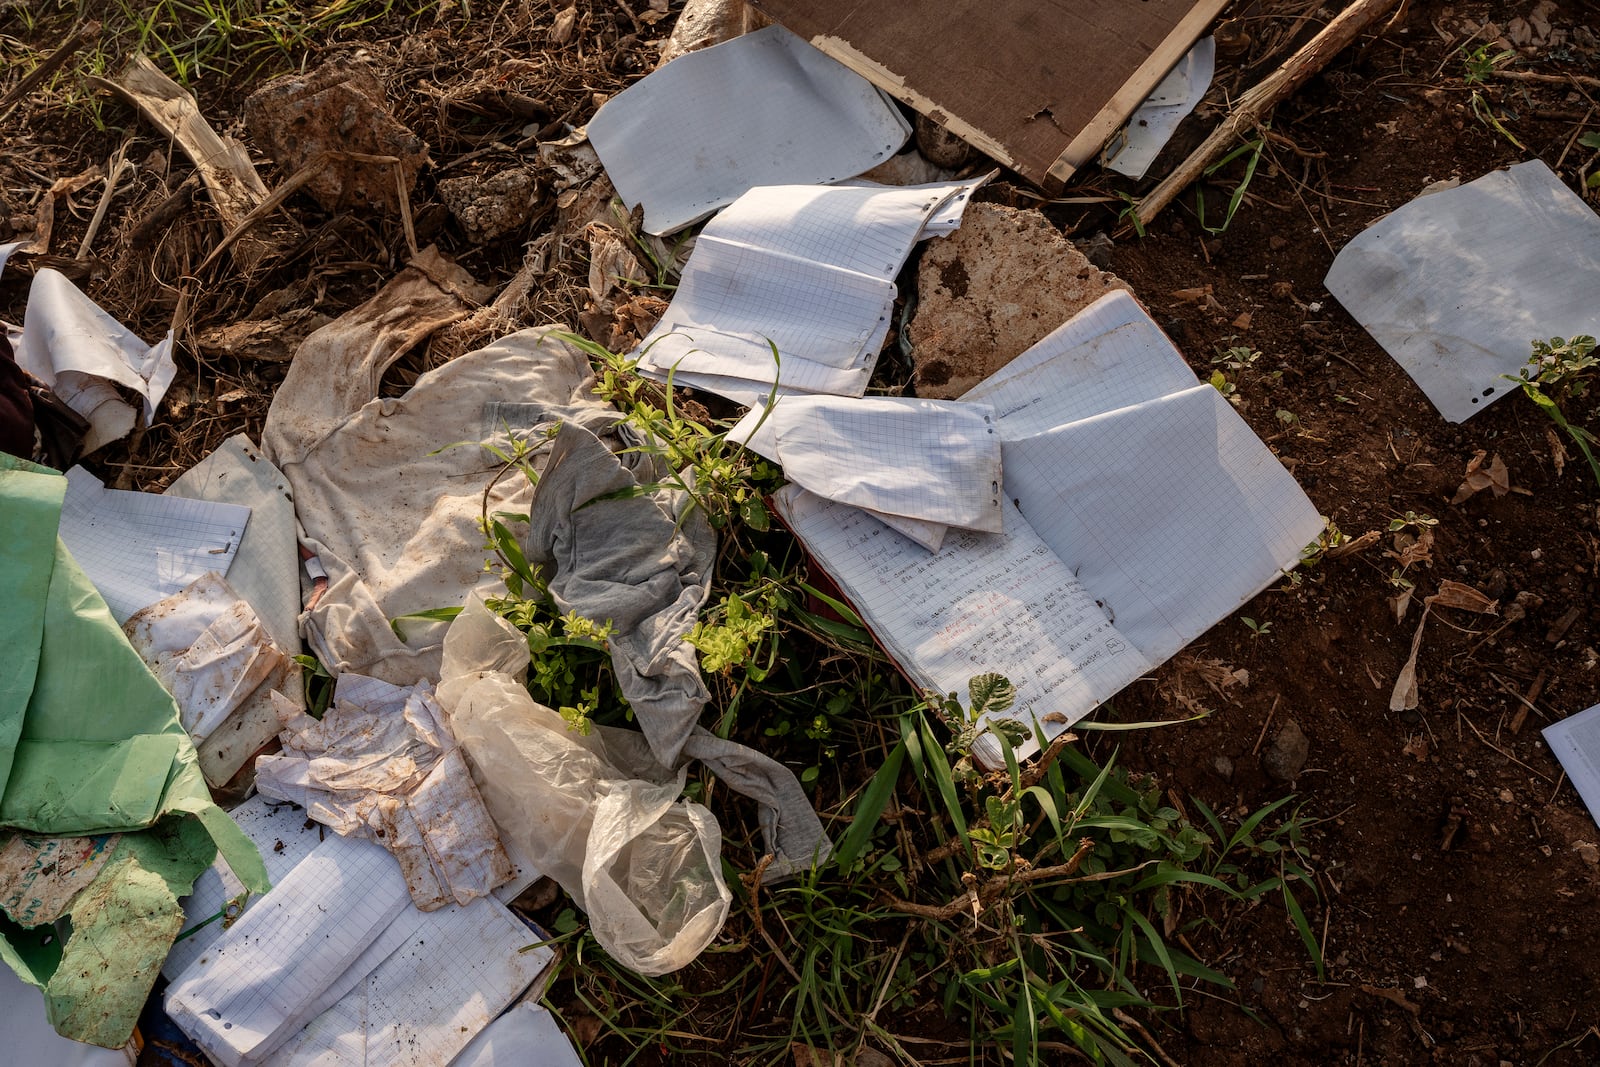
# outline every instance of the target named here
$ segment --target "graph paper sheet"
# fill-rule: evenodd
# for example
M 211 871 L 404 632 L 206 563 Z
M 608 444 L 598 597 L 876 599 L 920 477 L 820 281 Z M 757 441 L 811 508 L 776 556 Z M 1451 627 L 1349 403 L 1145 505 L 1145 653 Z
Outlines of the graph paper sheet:
M 772 26 L 678 58 L 606 102 L 587 125 L 588 137 L 627 206 L 644 205 L 644 230 L 655 235 L 673 232 L 703 218 L 756 186 L 786 183 L 829 183 L 861 174 L 894 155 L 912 131 L 895 106 L 866 80 L 784 29 Z
M 1557 757 L 1594 819 L 1600 822 L 1600 704 L 1544 728 L 1542 733 L 1553 754 Z
M 1134 678 L 1168 658 L 1275 580 L 1321 532 L 1323 520 L 1290 475 L 1215 389 L 1199 383 L 1163 334 L 1131 297 L 1109 294 L 965 396 L 992 404 L 1002 444 L 1005 529 L 1000 535 L 951 531 L 932 555 L 855 508 L 823 500 L 791 484 L 774 498 L 780 512 L 861 613 L 887 651 L 913 679 L 944 692 L 960 691 L 972 675 L 996 670 L 1017 684 L 1017 704 L 1007 715 L 1029 725 L 1036 716 L 1049 736 L 1077 720 Z M 992 735 L 983 735 L 973 751 L 988 766 L 1000 764 L 1002 752 Z
M 1516 374 L 1530 356 L 1532 339 L 1596 333 L 1596 308 L 1600 308 L 1600 217 L 1537 158 L 1410 202 L 1369 226 L 1339 252 L 1324 281 L 1329 291 L 1412 378 L 1445 419 L 1460 423 L 1516 387 L 1501 376 Z
M 244 506 L 109 489 L 84 467 L 74 467 L 67 472 L 67 485 L 58 534 L 103 597 L 119 625 L 139 610 L 180 591 L 210 570 L 226 576 L 250 517 L 250 509 Z
M 896 291 L 893 280 L 917 240 L 926 236 L 930 222 L 937 219 L 940 233 L 957 222 L 979 180 L 916 186 L 777 186 L 751 189 L 710 222 L 700 234 L 668 311 L 636 350 L 641 374 L 713 391 L 747 403 L 769 393 L 775 381 L 780 391 L 861 396 L 888 331 Z
M 348 1064 L 443 1066 L 540 974 L 552 957 L 548 949 L 524 950 L 540 939 L 495 899 L 423 913 L 413 907 L 397 862 L 381 848 L 363 840 L 329 836 L 181 972 L 169 988 L 165 1006 L 174 1020 L 216 1062 L 226 1067 Z
M 747 415 L 729 436 L 738 441 L 743 429 L 747 446 L 782 465 L 786 477 L 817 495 L 865 509 L 920 543 L 927 543 L 918 526 L 954 527 L 1000 532 L 1002 456 L 992 407 L 986 404 L 889 397 L 856 398 L 793 396 L 780 399 L 765 419 Z M 898 519 L 912 520 L 903 529 Z

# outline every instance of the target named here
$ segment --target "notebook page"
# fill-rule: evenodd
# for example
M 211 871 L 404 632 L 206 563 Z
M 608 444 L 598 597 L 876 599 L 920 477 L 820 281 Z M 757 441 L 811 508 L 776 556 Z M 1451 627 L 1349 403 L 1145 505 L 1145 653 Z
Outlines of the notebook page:
M 1600 822 L 1600 704 L 1545 727 L 1542 734 L 1552 753 L 1558 759 L 1594 819 Z
M 275 1067 L 443 1067 L 545 970 L 555 955 L 547 946 L 522 952 L 542 939 L 497 900 L 480 899 L 464 907 L 454 905 L 426 914 L 410 908 L 405 933 L 396 948 L 351 991 L 282 1046 L 265 1064 Z
M 380 847 L 363 840 L 330 836 L 168 987 L 167 1012 L 212 1059 L 226 1067 L 255 1062 L 304 1025 L 327 992 L 345 982 L 353 965 L 411 903 L 397 861 Z
M 251 515 L 248 507 L 106 488 L 98 478 L 80 466 L 67 471 L 68 482 L 60 518 L 59 536 L 105 600 L 119 625 L 142 608 L 176 593 L 210 570 L 226 576 Z
M 231 437 L 167 488 L 166 496 L 239 504 L 250 508 L 250 521 L 239 542 L 237 553 L 226 579 L 255 612 L 275 644 L 288 654 L 298 651 L 302 643 L 296 624 L 301 606 L 297 529 L 293 501 L 286 477 L 242 434 Z
M 785 476 L 818 495 L 857 507 L 933 523 L 994 533 L 1001 531 L 1001 453 L 992 410 L 988 405 L 912 398 L 788 397 L 775 405 L 768 419 Z
M 790 185 L 754 188 L 708 222 L 700 237 L 765 248 L 802 259 L 892 280 L 918 239 L 928 219 L 948 201 L 963 194 L 971 183 L 950 182 L 907 187 Z
M 1038 718 L 1047 736 L 1056 735 L 1152 666 L 1119 631 L 1086 588 L 1013 507 L 1005 509 L 1005 530 L 997 535 L 951 530 L 939 552 L 932 554 L 856 509 L 823 499 L 790 484 L 773 496 L 781 515 L 855 607 L 893 660 L 922 687 L 944 693 L 964 693 L 972 676 L 992 671 L 1005 675 L 1016 686 L 1017 700 L 1004 715 L 1030 726 Z M 984 762 L 993 765 L 996 746 Z
M 1120 290 L 1107 294 L 961 397 L 993 404 L 1003 440 L 1014 440 L 1079 419 L 1194 387 L 1198 380 L 1176 348 L 1131 296 Z
M 1320 534 L 1324 522 L 1293 478 L 1214 387 L 1200 384 L 1186 391 L 1080 421 L 1004 445 L 1006 490 L 1051 548 L 1108 609 L 1119 630 L 1153 663 L 1161 663 L 1234 611 L 1298 562 L 1301 550 Z

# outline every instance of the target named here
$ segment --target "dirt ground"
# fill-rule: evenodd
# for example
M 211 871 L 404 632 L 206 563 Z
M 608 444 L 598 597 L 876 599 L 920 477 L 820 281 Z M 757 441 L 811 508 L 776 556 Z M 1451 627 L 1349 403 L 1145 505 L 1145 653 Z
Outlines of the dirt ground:
M 1544 418 L 1519 396 L 1506 397 L 1464 425 L 1450 425 L 1321 285 L 1335 252 L 1364 227 L 1441 179 L 1471 180 L 1499 166 L 1539 156 L 1575 188 L 1600 155 L 1576 137 L 1600 129 L 1600 6 L 1592 0 L 1453 4 L 1423 0 L 1359 42 L 1277 110 L 1261 163 L 1229 228 L 1214 236 L 1197 225 L 1191 192 L 1138 237 L 1121 233 L 1114 208 L 1063 201 L 1044 209 L 1075 240 L 1110 231 L 1109 267 L 1130 284 L 1204 377 L 1223 351 L 1245 345 L 1261 358 L 1228 374 L 1248 423 L 1280 454 L 1317 506 L 1350 537 L 1380 531 L 1370 548 L 1322 563 L 1260 597 L 1181 657 L 1117 699 L 1120 718 L 1169 718 L 1197 701 L 1215 712 L 1198 724 L 1094 738 L 1091 753 L 1104 757 L 1116 742 L 1127 765 L 1158 774 L 1173 796 L 1246 812 L 1290 792 L 1308 819 L 1322 900 L 1308 911 L 1328 967 L 1322 982 L 1280 905 L 1221 909 L 1190 938 L 1190 948 L 1237 981 L 1238 1000 L 1199 995 L 1155 1032 L 1171 1061 L 1186 1064 L 1572 1064 L 1600 1062 L 1600 833 L 1539 736 L 1541 726 L 1600 702 L 1600 494 L 1576 455 L 1559 467 Z M 476 245 L 441 205 L 437 182 L 518 159 L 522 139 L 588 119 L 596 99 L 646 72 L 672 21 L 642 22 L 616 4 L 584 5 L 572 44 L 551 43 L 555 6 L 533 1 L 466 25 L 381 23 L 323 42 L 325 52 L 359 45 L 379 62 L 397 116 L 431 144 L 433 164 L 414 198 L 419 241 L 436 241 L 485 283 L 498 288 L 522 265 L 524 245 L 558 218 L 552 173 L 542 169 L 536 215 L 506 238 Z M 42 184 L 105 160 L 126 135 L 140 167 L 130 194 L 114 203 L 95 255 L 73 267 L 89 294 L 147 338 L 163 333 L 176 303 L 176 283 L 203 255 L 204 219 L 151 234 L 136 224 L 177 187 L 187 168 L 120 104 L 58 100 L 29 102 L 0 122 L 0 241 L 29 228 Z M 393 273 L 402 235 L 393 219 L 327 214 L 297 200 L 286 259 L 265 276 L 211 279 L 195 301 L 193 330 L 247 319 L 269 293 L 332 316 L 365 298 Z M 233 432 L 257 433 L 283 364 L 224 356 L 195 343 L 182 338 L 179 381 L 156 425 L 90 462 L 111 483 L 156 490 Z M 1255 80 L 1332 14 L 1311 4 L 1238 4 L 1253 44 L 1219 76 L 1231 95 Z M 1417 711 L 1389 712 L 1389 693 L 1409 653 L 1423 599 L 1448 578 L 1497 600 L 1497 615 L 1436 611 L 1421 646 Z M 524 322 L 577 321 L 583 265 L 557 262 L 520 310 Z M 1505 38 L 1521 71 L 1584 74 L 1589 82 L 1466 81 L 1462 53 Z M 1391 608 L 1400 547 L 1388 524 L 1409 512 L 1433 517 L 1431 552 L 1404 569 L 1416 597 L 1401 621 Z M 1450 502 L 1476 452 L 1503 459 L 1515 492 Z M 251 75 L 198 82 L 203 108 L 220 127 L 237 120 Z M 1308 758 L 1289 783 L 1267 775 L 1262 759 L 1291 720 L 1309 740 Z M 43 48 L 60 26 L 0 3 L 0 35 Z M 1249 683 L 1216 694 L 1196 678 L 1201 660 L 1248 671 Z M 15 268 L 0 283 L 0 317 L 19 322 L 28 283 Z M 58 219 L 57 253 L 75 248 L 93 201 Z M 1136 188 L 1090 171 L 1066 200 Z M 450 354 L 438 348 L 409 357 L 393 387 Z M 1208 183 L 1214 211 L 1241 175 L 1237 163 Z M 983 196 L 1024 207 L 1038 199 L 1001 181 Z M 1193 145 L 1207 125 L 1196 120 L 1182 134 Z

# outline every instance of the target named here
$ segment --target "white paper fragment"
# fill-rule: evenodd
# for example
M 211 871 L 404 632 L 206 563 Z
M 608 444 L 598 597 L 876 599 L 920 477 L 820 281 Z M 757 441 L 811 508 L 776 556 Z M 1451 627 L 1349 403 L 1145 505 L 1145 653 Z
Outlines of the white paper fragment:
M 1530 357 L 1532 340 L 1600 333 L 1600 218 L 1541 161 L 1534 159 L 1410 202 L 1367 228 L 1339 253 L 1325 279 L 1327 288 L 1412 378 L 1447 421 L 1462 422 L 1517 386 L 1501 377 L 1516 374 Z
M 675 231 L 703 218 L 756 186 L 793 183 L 827 183 L 858 175 L 893 155 L 912 132 L 896 107 L 868 81 L 781 27 L 772 26 L 678 58 L 608 100 L 589 123 L 586 130 L 620 196 L 629 207 L 644 203 L 644 230 L 657 235 Z
M 769 395 L 776 381 L 779 393 L 809 392 L 861 396 L 888 331 L 896 291 L 893 279 L 932 219 L 942 227 L 957 221 L 980 180 L 908 187 L 854 186 L 775 186 L 752 189 L 710 222 L 700 234 L 668 310 L 637 350 L 640 374 L 712 391 L 747 404 Z
M 790 480 L 823 497 L 886 514 L 947 526 L 993 532 L 1001 530 L 1001 451 L 992 406 L 913 398 L 849 398 L 794 396 L 778 400 L 770 415 L 776 458 Z
M 84 444 L 86 454 L 132 431 L 135 411 L 124 402 L 111 383 L 122 385 L 143 398 L 145 418 L 150 420 L 176 374 L 170 333 L 156 345 L 147 345 L 87 297 L 62 274 L 46 267 L 34 274 L 16 355 L 19 365 L 50 386 L 61 399 L 91 422 Z
M 1600 704 L 1570 716 L 1543 729 L 1542 733 L 1552 752 L 1557 758 L 1594 819 L 1600 823 Z
M 1142 178 L 1180 124 L 1204 98 L 1214 76 L 1215 38 L 1207 37 L 1198 42 L 1163 80 L 1135 113 L 1102 155 L 1102 166 L 1136 179 Z
M 581 1067 L 581 1062 L 569 1039 L 550 1012 L 538 1004 L 524 1000 L 513 1007 L 478 1035 L 451 1063 L 451 1067 Z
M 250 518 L 250 509 L 239 505 L 207 502 L 138 492 L 109 489 L 86 469 L 76 466 L 67 471 L 67 485 L 59 527 L 60 538 L 99 591 L 120 625 L 137 611 L 178 592 L 210 571 L 226 575 Z

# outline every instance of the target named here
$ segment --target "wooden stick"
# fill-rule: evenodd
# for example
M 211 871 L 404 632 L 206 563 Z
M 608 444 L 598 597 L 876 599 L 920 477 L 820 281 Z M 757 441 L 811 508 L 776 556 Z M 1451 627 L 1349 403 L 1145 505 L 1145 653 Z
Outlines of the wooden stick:
M 1496 70 L 1491 72 L 1491 76 L 1497 79 L 1554 85 L 1574 85 L 1595 88 L 1600 88 L 1600 77 L 1570 73 L 1550 74 L 1522 71 L 1508 71 Z
M 59 69 L 79 50 L 99 35 L 102 27 L 100 22 L 94 21 L 85 25 L 18 82 L 15 87 L 0 100 L 0 121 L 4 121 L 21 101 L 35 88 Z
M 1140 201 L 1135 217 L 1141 227 L 1147 225 L 1187 187 L 1202 176 L 1207 168 L 1242 141 L 1245 134 L 1255 128 L 1263 116 L 1327 65 L 1335 55 L 1351 44 L 1365 29 L 1394 7 L 1398 0 L 1357 0 L 1275 71 L 1242 95 L 1218 128 L 1169 176 Z

